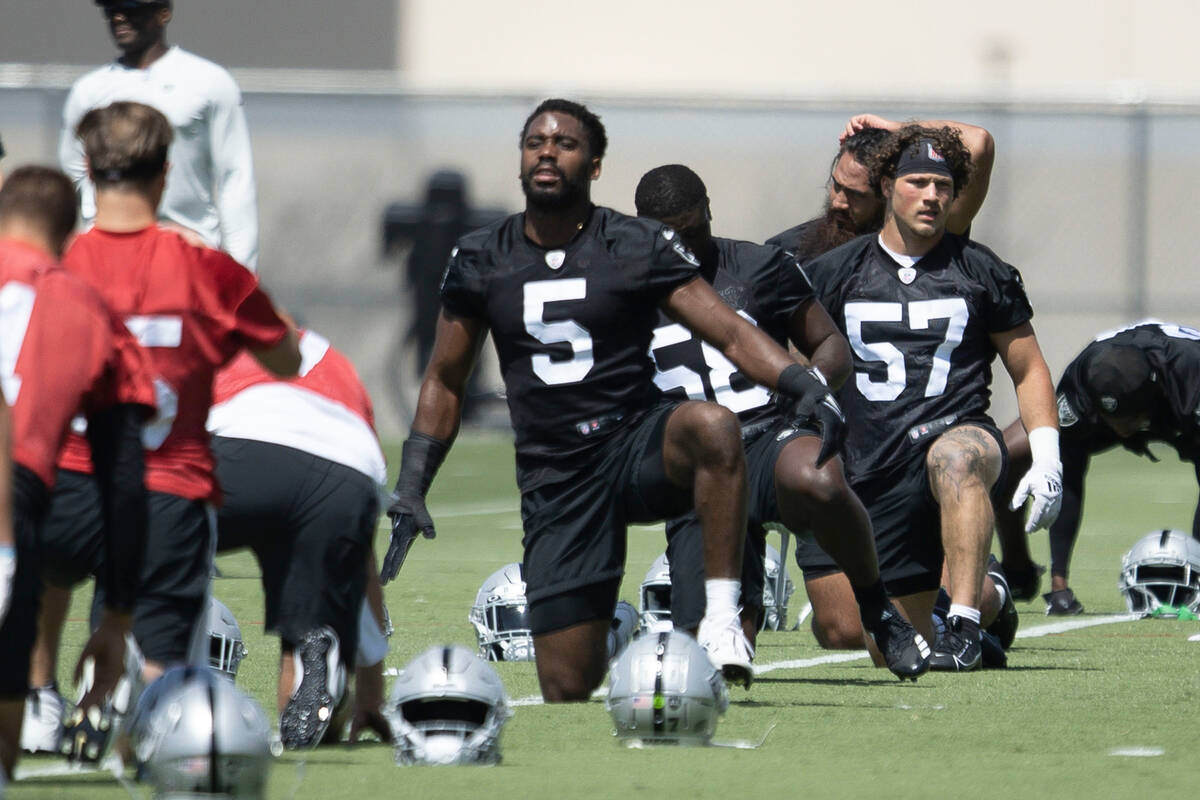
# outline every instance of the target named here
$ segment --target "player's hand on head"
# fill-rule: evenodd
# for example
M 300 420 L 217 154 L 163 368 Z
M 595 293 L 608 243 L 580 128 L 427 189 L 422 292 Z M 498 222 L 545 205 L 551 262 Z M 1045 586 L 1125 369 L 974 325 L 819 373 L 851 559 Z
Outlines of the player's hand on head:
M 396 490 L 392 495 L 392 502 L 386 510 L 391 522 L 391 535 L 387 552 L 384 558 L 380 573 L 380 581 L 385 584 L 394 578 L 403 564 L 410 548 L 418 533 L 429 539 L 435 538 L 436 534 L 433 522 L 421 493 L 398 485 Z
M 839 137 L 839 142 L 843 142 L 849 137 L 867 128 L 873 128 L 892 131 L 896 126 L 894 122 L 873 114 L 865 113 L 853 116 L 849 119 Z
M 1029 533 L 1042 528 L 1049 528 L 1057 518 L 1062 504 L 1062 468 L 1060 462 L 1039 463 L 1035 462 L 1022 478 L 1013 496 L 1010 507 L 1014 511 L 1022 507 L 1028 499 L 1032 500 L 1024 532 Z

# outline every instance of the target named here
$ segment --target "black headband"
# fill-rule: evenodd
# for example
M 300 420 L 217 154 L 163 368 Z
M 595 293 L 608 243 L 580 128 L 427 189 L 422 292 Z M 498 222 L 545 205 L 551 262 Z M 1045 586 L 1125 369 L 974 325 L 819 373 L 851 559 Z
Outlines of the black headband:
M 124 181 L 143 181 L 158 177 L 162 172 L 166 162 L 162 161 L 140 163 L 126 168 L 111 168 L 93 171 L 94 180 L 110 183 L 116 183 Z
M 896 167 L 894 178 L 914 173 L 929 174 L 938 174 L 953 178 L 953 175 L 945 158 L 937 151 L 933 140 L 928 138 L 921 138 L 902 153 Z

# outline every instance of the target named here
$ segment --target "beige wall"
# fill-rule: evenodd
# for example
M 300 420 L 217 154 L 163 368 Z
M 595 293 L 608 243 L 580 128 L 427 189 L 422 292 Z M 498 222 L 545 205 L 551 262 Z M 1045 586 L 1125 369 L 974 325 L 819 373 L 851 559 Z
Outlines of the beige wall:
M 1141 82 L 1157 95 L 1197 94 L 1200 87 L 1193 36 L 1200 20 L 1200 4 L 1192 0 L 1021 0 L 949 3 L 914 0 L 899 2 L 799 2 L 795 0 L 695 1 L 610 0 L 604 3 L 564 3 L 559 1 L 407 0 L 401 6 L 398 41 L 401 62 L 413 86 L 442 89 L 513 90 L 540 93 L 665 93 L 803 97 L 971 95 L 1005 85 L 1023 96 L 1096 94 L 1116 100 L 1130 92 L 1121 82 Z

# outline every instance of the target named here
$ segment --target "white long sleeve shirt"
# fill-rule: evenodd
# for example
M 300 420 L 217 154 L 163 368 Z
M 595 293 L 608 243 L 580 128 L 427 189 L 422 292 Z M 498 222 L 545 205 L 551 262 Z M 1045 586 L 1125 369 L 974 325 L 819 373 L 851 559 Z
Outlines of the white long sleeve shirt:
M 169 166 L 165 191 L 159 210 L 159 217 L 194 230 L 213 246 L 221 248 L 252 271 L 257 269 L 258 243 L 257 205 L 250 141 L 239 88 L 229 73 L 219 65 L 174 46 L 145 69 L 128 68 L 115 61 L 90 72 L 75 81 L 64 107 L 58 154 L 62 167 L 79 188 L 83 221 L 90 225 L 95 215 L 94 187 L 87 177 L 83 147 L 75 135 L 77 124 L 88 111 L 119 101 L 141 102 L 160 110 L 172 124 L 176 135 L 168 154 Z

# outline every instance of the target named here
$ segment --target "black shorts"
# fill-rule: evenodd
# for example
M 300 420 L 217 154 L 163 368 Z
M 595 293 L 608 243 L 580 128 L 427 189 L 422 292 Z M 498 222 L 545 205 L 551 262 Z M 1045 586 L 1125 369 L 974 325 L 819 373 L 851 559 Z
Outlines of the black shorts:
M 753 438 L 746 446 L 748 497 L 747 510 L 748 522 L 741 580 L 742 590 L 739 602 L 746 609 L 761 609 L 764 604 L 765 564 L 766 543 L 764 525 L 780 521 L 775 480 L 775 467 L 783 448 L 798 436 L 817 436 L 815 431 L 795 427 L 782 421 Z M 707 607 L 704 584 L 703 539 L 699 521 L 693 510 L 666 523 L 667 555 L 671 576 L 671 617 L 674 627 L 686 630 L 697 628 Z
M 92 475 L 70 470 L 58 470 L 42 535 L 44 555 L 41 574 L 47 583 L 64 588 L 72 588 L 84 580 L 98 573 L 104 557 L 104 533 L 98 487 Z
M 925 461 L 928 448 L 913 451 L 906 461 L 898 463 L 892 469 L 853 482 L 852 487 L 869 513 L 876 545 L 881 576 L 890 596 L 903 596 L 939 589 L 944 558 L 940 525 L 940 509 L 932 493 Z M 813 539 L 797 538 L 796 560 L 807 581 L 842 570 Z M 992 491 L 993 499 L 1004 489 L 1007 455 L 1001 432 L 995 426 L 977 420 L 965 423 L 982 428 L 996 439 L 1002 456 L 1002 468 Z
M 47 493 L 44 484 L 33 472 L 18 464 L 13 464 L 13 529 L 17 562 L 12 587 L 11 603 L 0 630 L 0 698 L 10 700 L 24 698 L 27 692 L 30 658 L 37 631 L 37 620 L 41 591 L 39 575 L 39 529 L 46 513 Z
M 264 594 L 266 630 L 278 633 L 286 645 L 298 643 L 307 632 L 326 624 L 338 634 L 343 662 L 351 666 L 357 648 L 359 615 L 365 589 L 366 561 L 378 519 L 379 497 L 376 483 L 362 472 L 294 448 L 247 439 L 214 437 L 211 443 L 225 500 L 218 513 L 218 551 L 250 547 L 261 568 Z
M 570 614 L 553 607 L 557 595 L 565 599 L 584 586 L 609 582 L 623 576 L 626 553 L 626 528 L 630 523 L 651 522 L 676 516 L 692 506 L 691 492 L 676 486 L 667 479 L 662 456 L 662 441 L 666 420 L 678 404 L 664 403 L 640 413 L 609 438 L 592 458 L 579 465 L 572 476 L 522 493 L 524 568 L 532 632 L 542 634 L 585 621 L 610 616 L 615 609 L 616 593 L 612 593 L 611 603 L 580 603 Z
M 202 617 L 212 566 L 212 550 L 215 533 L 208 503 L 161 492 L 148 491 L 148 530 L 133 618 L 133 633 L 147 659 L 167 664 L 186 660 L 193 629 Z M 51 496 L 50 516 L 43 532 L 43 574 L 49 582 L 68 587 L 99 571 L 105 553 L 100 491 L 92 475 L 60 470 Z M 103 587 L 97 582 L 96 603 L 103 603 Z

